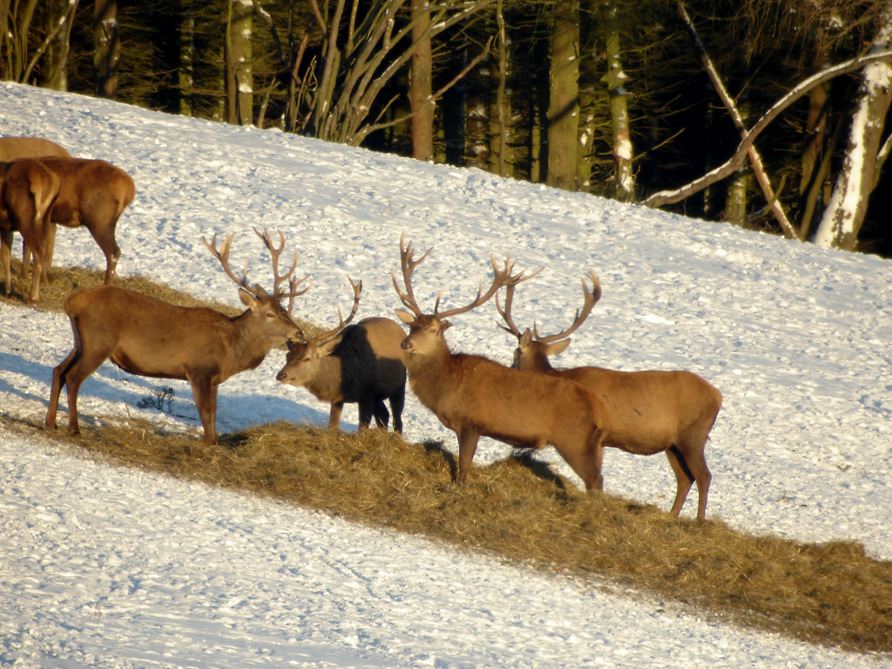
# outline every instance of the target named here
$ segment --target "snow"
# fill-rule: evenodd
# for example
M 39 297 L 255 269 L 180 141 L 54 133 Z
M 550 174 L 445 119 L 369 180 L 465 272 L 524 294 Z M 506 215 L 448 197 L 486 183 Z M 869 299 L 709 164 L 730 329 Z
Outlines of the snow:
M 469 301 L 490 270 L 489 255 L 517 257 L 519 267 L 546 269 L 516 293 L 514 321 L 547 333 L 567 327 L 581 301 L 580 278 L 593 268 L 602 280 L 603 297 L 558 363 L 632 369 L 691 369 L 723 391 L 724 404 L 706 451 L 713 477 L 707 514 L 743 531 L 808 541 L 857 540 L 876 558 L 892 559 L 892 453 L 892 354 L 892 262 L 875 257 L 846 253 L 588 196 L 289 135 L 166 115 L 106 101 L 5 83 L 0 84 L 5 134 L 45 136 L 81 156 L 106 158 L 134 176 L 138 194 L 118 225 L 119 273 L 147 275 L 198 295 L 238 304 L 235 288 L 200 239 L 235 232 L 231 259 L 248 262 L 249 280 L 269 286 L 269 262 L 251 226 L 280 230 L 300 253 L 298 272 L 312 274 L 313 288 L 295 304 L 296 313 L 325 326 L 352 302 L 346 275 L 364 281 L 359 316 L 390 315 L 400 306 L 390 280 L 403 230 L 419 250 L 435 247 L 413 278 L 419 304 L 429 307 L 442 289 L 444 309 Z M 689 610 L 600 583 L 546 575 L 413 537 L 359 526 L 306 509 L 94 461 L 73 450 L 0 427 L 0 664 L 27 667 L 245 667 L 257 666 L 444 667 L 498 666 L 729 667 L 892 667 L 890 658 L 839 652 L 724 624 Z M 4 304 L 0 306 L 0 413 L 40 421 L 46 412 L 51 372 L 72 346 L 65 316 Z M 200 436 L 200 424 L 186 383 L 130 376 L 107 363 L 82 385 L 79 408 L 83 425 L 116 417 L 141 417 Z M 235 376 L 221 387 L 217 428 L 223 432 L 280 419 L 326 425 L 328 406 L 274 378 L 285 357 L 275 349 L 258 369 Z M 664 457 L 642 458 L 608 450 L 604 467 L 606 492 L 669 509 L 675 480 Z M 448 337 L 455 348 L 510 362 L 513 338 L 497 328 L 495 308 L 488 305 L 455 318 Z M 59 230 L 54 262 L 104 268 L 104 258 L 86 230 Z M 406 440 L 438 439 L 452 449 L 456 438 L 410 395 L 404 416 Z M 175 389 L 172 411 L 163 414 L 137 405 L 167 385 Z M 509 449 L 483 439 L 475 463 L 504 458 Z M 578 482 L 550 448 L 539 456 Z M 356 408 L 347 407 L 343 426 L 355 430 Z M 696 492 L 691 492 L 683 516 L 696 513 Z

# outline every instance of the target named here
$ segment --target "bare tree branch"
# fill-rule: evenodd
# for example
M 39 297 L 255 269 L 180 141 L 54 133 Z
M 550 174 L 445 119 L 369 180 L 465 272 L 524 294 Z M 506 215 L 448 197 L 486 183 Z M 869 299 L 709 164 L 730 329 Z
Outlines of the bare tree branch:
M 678 189 L 660 191 L 649 196 L 642 201 L 645 206 L 658 207 L 678 202 L 729 176 L 741 168 L 755 140 L 782 112 L 815 87 L 838 76 L 858 70 L 866 64 L 882 60 L 892 59 L 892 51 L 884 51 L 879 53 L 861 56 L 841 63 L 821 71 L 804 80 L 774 104 L 745 135 L 735 152 L 725 163 L 701 177 Z

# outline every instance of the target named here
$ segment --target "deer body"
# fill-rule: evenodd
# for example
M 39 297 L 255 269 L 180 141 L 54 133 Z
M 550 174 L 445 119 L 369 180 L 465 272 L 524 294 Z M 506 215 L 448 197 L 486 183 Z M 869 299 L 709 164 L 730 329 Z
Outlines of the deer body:
M 49 227 L 46 265 L 51 266 L 56 224 L 71 227 L 85 226 L 99 246 L 106 258 L 105 284 L 112 283 L 120 251 L 115 238 L 116 224 L 123 211 L 132 201 L 135 195 L 135 185 L 129 174 L 117 167 L 103 160 L 56 157 L 43 157 L 39 161 L 57 175 L 60 181 L 59 193 L 49 213 Z
M 0 163 L 0 259 L 6 271 L 6 294 L 11 293 L 11 251 L 14 230 L 22 235 L 25 249 L 33 253 L 37 269 L 36 280 L 32 278 L 29 296 L 29 302 L 36 302 L 39 298 L 40 277 L 45 263 L 49 235 L 47 227 L 47 212 L 58 192 L 60 185 L 58 176 L 40 163 L 30 159 L 19 159 L 12 162 Z
M 400 346 L 406 334 L 397 323 L 388 318 L 368 318 L 343 328 L 335 338 L 320 344 L 295 342 L 287 356 L 286 364 L 277 376 L 278 381 L 307 388 L 317 399 L 331 403 L 329 428 L 338 428 L 344 403 L 358 403 L 360 430 L 368 427 L 373 416 L 378 426 L 386 428 L 390 417 L 383 400 L 390 400 L 394 432 L 402 432 L 402 412 L 405 400 L 406 362 L 407 355 Z
M 73 328 L 74 348 L 54 370 L 46 421 L 48 427 L 55 428 L 59 397 L 63 386 L 67 386 L 70 432 L 79 434 L 77 397 L 80 385 L 108 358 L 126 372 L 149 377 L 189 380 L 201 419 L 207 444 L 216 443 L 215 423 L 217 386 L 233 375 L 258 366 L 273 345 L 304 338 L 302 333 L 279 303 L 282 297 L 304 293 L 295 291 L 296 283 L 292 278 L 290 294 L 279 293 L 278 287 L 294 270 L 283 277 L 278 275 L 277 262 L 278 250 L 272 249 L 268 236 L 264 240 L 273 252 L 277 289 L 270 295 L 258 286 L 248 287 L 246 276 L 239 281 L 227 266 L 231 235 L 224 243 L 222 252 L 212 251 L 241 289 L 238 296 L 248 309 L 239 316 L 232 318 L 211 309 L 179 307 L 123 288 L 106 285 L 73 293 L 66 299 L 65 308 Z
M 444 426 L 456 433 L 459 445 L 458 483 L 466 481 L 479 438 L 487 436 L 516 447 L 540 448 L 551 443 L 589 490 L 603 487 L 600 471 L 602 456 L 600 421 L 603 409 L 598 399 L 585 389 L 572 381 L 516 370 L 479 356 L 451 353 L 443 335 L 451 325 L 445 317 L 466 312 L 486 302 L 501 286 L 521 280 L 524 273 L 511 277 L 512 263 L 506 259 L 505 270 L 499 270 L 493 258 L 494 281 L 484 295 L 481 286 L 475 300 L 468 305 L 439 312 L 439 297 L 432 316 L 423 314 L 417 304 L 411 284 L 411 275 L 417 265 L 425 259 L 429 251 L 414 262 L 411 243 L 406 248 L 401 237 L 400 244 L 404 291 L 400 289 L 394 272 L 393 283 L 402 303 L 412 311 L 397 310 L 398 317 L 411 328 L 401 346 L 410 353 L 407 369 L 410 387 L 421 402 L 435 413 Z
M 503 328 L 518 337 L 518 346 L 514 354 L 514 367 L 546 376 L 574 381 L 587 389 L 598 398 L 605 410 L 602 419 L 602 446 L 617 448 L 633 454 L 648 455 L 665 452 L 677 480 L 676 496 L 670 513 L 677 517 L 694 482 L 698 488 L 699 498 L 697 519 L 704 519 L 711 476 L 704 455 L 705 444 L 722 405 L 722 394 L 701 377 L 689 371 L 669 371 L 657 370 L 626 372 L 593 367 L 554 369 L 548 357 L 563 352 L 571 341 L 566 337 L 581 325 L 600 296 L 600 283 L 591 273 L 594 289 L 590 292 L 583 281 L 585 303 L 571 327 L 555 335 L 545 336 L 533 335 L 528 328 L 524 333 L 513 323 L 510 312 L 516 282 L 507 288 L 505 309 L 498 309 L 508 326 Z

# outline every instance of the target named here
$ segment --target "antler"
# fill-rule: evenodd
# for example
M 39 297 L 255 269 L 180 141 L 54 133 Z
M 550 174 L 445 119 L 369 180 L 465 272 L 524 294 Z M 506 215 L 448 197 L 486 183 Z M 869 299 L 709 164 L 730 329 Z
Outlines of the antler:
M 426 259 L 433 248 L 427 250 L 417 261 L 413 261 L 414 250 L 411 241 L 406 246 L 404 242 L 405 233 L 403 231 L 400 238 L 400 250 L 401 264 L 404 284 L 406 289 L 405 293 L 401 291 L 397 283 L 395 268 L 392 271 L 392 279 L 394 287 L 404 306 L 408 308 L 418 317 L 423 315 L 421 310 L 417 304 L 411 284 L 411 275 L 414 271 L 415 267 Z
M 293 262 L 291 268 L 284 274 L 279 273 L 278 265 L 279 257 L 285 245 L 285 239 L 282 231 L 278 231 L 280 242 L 278 247 L 274 247 L 269 232 L 265 228 L 262 234 L 257 228 L 253 228 L 255 233 L 264 243 L 271 254 L 274 278 L 274 288 L 273 295 L 280 299 L 289 296 L 289 313 L 291 312 L 294 298 L 304 294 L 310 289 L 309 285 L 299 291 L 295 290 L 297 286 L 309 278 L 309 273 L 299 280 L 292 277 L 298 263 L 298 253 L 295 248 Z M 287 293 L 280 292 L 281 282 L 289 280 L 289 289 Z
M 259 299 L 267 293 L 258 285 L 252 287 L 248 284 L 247 277 L 247 259 L 245 262 L 242 278 L 237 277 L 230 267 L 228 259 L 230 249 L 235 233 L 230 234 L 223 242 L 221 250 L 217 250 L 216 242 L 217 234 L 215 232 L 212 242 L 208 243 L 207 239 L 203 235 L 202 239 L 214 257 L 216 257 L 229 277 L 239 285 L 241 289 Z
M 350 323 L 357 312 L 359 304 L 362 287 L 362 281 L 355 282 L 348 276 L 349 281 L 354 294 L 354 300 L 352 310 L 346 319 L 343 318 L 340 306 L 338 306 L 339 324 L 333 329 L 316 336 L 309 340 L 307 344 L 315 344 L 319 345 L 328 341 L 336 337 L 346 325 Z
M 511 316 L 511 311 L 515 289 L 518 284 L 539 274 L 545 268 L 540 269 L 527 276 L 522 272 L 512 277 L 506 282 L 506 288 L 505 307 L 503 311 L 498 301 L 498 295 L 496 295 L 496 309 L 505 321 L 508 327 L 498 324 L 500 328 L 518 337 L 522 336 L 519 329 L 515 324 Z
M 506 257 L 504 270 L 499 270 L 494 255 L 490 255 L 494 273 L 493 281 L 486 293 L 482 293 L 482 280 L 479 286 L 476 298 L 469 304 L 463 307 L 454 308 L 443 312 L 438 312 L 440 297 L 438 296 L 434 312 L 435 317 L 442 319 L 469 311 L 486 302 L 503 286 L 512 286 L 541 272 L 542 268 L 525 277 L 526 270 L 521 270 L 519 274 L 512 277 L 511 273 L 517 261 L 511 261 L 510 256 Z
M 574 320 L 569 328 L 557 334 L 546 336 L 539 336 L 534 324 L 534 336 L 537 341 L 548 344 L 565 338 L 571 334 L 581 326 L 591 312 L 595 304 L 601 298 L 601 286 L 598 278 L 592 269 L 587 276 L 593 282 L 593 290 L 589 291 L 583 278 L 582 283 L 584 297 L 584 303 L 581 309 L 578 309 Z

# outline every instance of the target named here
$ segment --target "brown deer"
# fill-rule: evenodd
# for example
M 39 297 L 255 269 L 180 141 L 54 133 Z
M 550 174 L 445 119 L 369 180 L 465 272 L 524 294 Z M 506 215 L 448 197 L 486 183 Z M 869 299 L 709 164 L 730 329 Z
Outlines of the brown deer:
M 698 520 L 704 519 L 711 476 L 704 455 L 705 444 L 722 404 L 722 394 L 701 377 L 689 371 L 649 371 L 627 372 L 591 367 L 556 369 L 551 366 L 547 357 L 563 352 L 570 343 L 569 337 L 586 319 L 601 296 L 600 282 L 593 271 L 588 276 L 594 286 L 590 291 L 583 279 L 584 303 L 570 327 L 554 335 L 542 336 L 535 329 L 521 332 L 512 320 L 511 311 L 516 281 L 507 285 L 504 310 L 496 300 L 497 309 L 508 327 L 499 326 L 517 337 L 518 345 L 514 354 L 514 368 L 577 382 L 595 394 L 606 409 L 602 425 L 602 446 L 618 448 L 633 454 L 650 455 L 665 451 L 677 481 L 676 497 L 670 512 L 673 516 L 678 517 L 692 484 L 696 481 L 699 495 Z
M 28 301 L 34 303 L 39 299 L 40 277 L 45 263 L 48 233 L 46 219 L 47 212 L 59 190 L 59 178 L 39 162 L 29 159 L 19 159 L 12 162 L 0 162 L 0 261 L 6 269 L 5 294 L 11 294 L 12 285 L 11 268 L 11 251 L 14 230 L 23 236 L 24 247 L 33 253 L 37 274 L 32 279 Z
M 36 137 L 1 137 L 0 142 L 0 162 L 8 162 L 21 158 L 35 158 L 49 156 L 70 157 L 70 153 L 63 147 L 47 139 Z
M 384 403 L 388 398 L 393 416 L 393 430 L 402 433 L 402 412 L 405 398 L 406 362 L 408 355 L 400 346 L 406 332 L 395 322 L 386 318 L 367 318 L 353 325 L 348 325 L 355 315 L 358 307 L 361 284 L 349 280 L 354 292 L 353 310 L 345 320 L 339 311 L 339 325 L 307 341 L 290 344 L 285 365 L 277 375 L 279 382 L 307 388 L 316 398 L 331 403 L 329 428 L 338 428 L 344 403 L 358 403 L 360 429 L 368 428 L 374 415 L 377 426 L 386 429 L 390 415 Z
M 50 156 L 70 158 L 69 152 L 61 146 L 47 139 L 36 137 L 1 137 L 0 142 L 0 162 L 8 162 L 22 158 L 29 158 L 33 159 Z M 23 246 L 23 261 L 21 270 L 22 278 L 26 279 L 28 275 L 28 267 L 30 263 L 31 249 L 26 242 Z M 46 252 L 51 261 L 55 228 L 50 224 L 47 228 L 45 244 L 47 248 Z M 43 277 L 46 281 L 46 264 L 43 264 Z
M 132 178 L 123 170 L 103 160 L 57 157 L 40 157 L 40 162 L 56 174 L 60 180 L 59 193 L 48 214 L 47 248 L 45 266 L 50 267 L 52 263 L 56 224 L 71 227 L 85 226 L 99 246 L 106 258 L 105 284 L 109 284 L 113 280 L 120 251 L 115 239 L 115 230 L 119 217 L 135 196 L 135 186 Z M 26 254 L 23 264 L 27 267 L 28 259 Z
M 255 230 L 271 252 L 274 278 L 274 291 L 270 294 L 258 285 L 249 286 L 245 270 L 239 279 L 230 268 L 228 258 L 233 235 L 226 238 L 218 252 L 215 234 L 212 243 L 204 242 L 228 275 L 239 287 L 239 297 L 248 310 L 236 317 L 230 317 L 208 308 L 179 307 L 123 288 L 105 285 L 72 293 L 64 304 L 74 332 L 74 348 L 60 365 L 54 368 L 46 425 L 53 429 L 62 385 L 68 387 L 69 428 L 73 435 L 79 432 L 76 403 L 79 386 L 107 359 L 129 373 L 151 377 L 189 380 L 201 419 L 207 445 L 216 443 L 215 423 L 217 386 L 236 373 L 258 367 L 273 345 L 303 339 L 303 333 L 280 304 L 280 299 L 302 295 L 308 288 L 296 289 L 305 279 L 291 279 L 297 263 L 297 252 L 289 272 L 279 274 L 278 258 L 285 243 L 281 231 L 279 247 L 273 245 L 268 233 Z M 284 281 L 289 281 L 288 292 L 280 290 Z
M 600 423 L 603 407 L 596 397 L 578 384 L 559 378 L 525 372 L 506 367 L 484 357 L 451 352 L 443 335 L 451 325 L 447 317 L 467 312 L 486 302 L 502 286 L 524 275 L 510 276 L 514 265 L 508 258 L 502 271 L 491 257 L 495 277 L 489 289 L 483 294 L 481 283 L 475 299 L 467 306 L 439 311 L 439 296 L 432 315 L 423 314 L 416 301 L 411 284 L 411 273 L 429 255 L 430 249 L 415 262 L 411 242 L 405 247 L 401 236 L 400 244 L 401 262 L 405 291 L 400 289 L 394 272 L 392 276 L 394 287 L 402 302 L 411 312 L 397 310 L 398 317 L 411 328 L 402 345 L 410 354 L 407 366 L 410 387 L 421 403 L 433 411 L 444 426 L 456 433 L 459 445 L 458 482 L 466 481 L 479 438 L 486 436 L 516 447 L 541 448 L 551 443 L 589 490 L 602 488 L 601 467 Z

